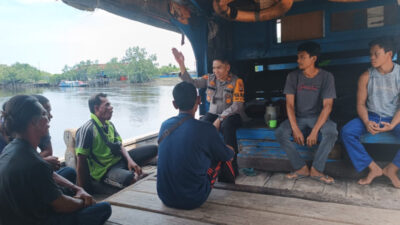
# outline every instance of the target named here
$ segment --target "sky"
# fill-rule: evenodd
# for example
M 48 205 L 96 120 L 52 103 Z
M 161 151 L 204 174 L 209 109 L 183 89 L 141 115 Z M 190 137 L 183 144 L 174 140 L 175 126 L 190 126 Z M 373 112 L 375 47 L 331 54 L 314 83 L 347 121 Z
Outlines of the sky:
M 147 50 L 151 54 L 156 54 L 159 66 L 170 64 L 177 65 L 171 53 L 171 47 L 177 47 L 185 56 L 185 65 L 191 69 L 195 69 L 195 59 L 189 40 L 185 37 L 185 45 L 181 46 L 181 34 L 165 30 L 131 20 L 97 9 L 93 12 L 82 11 L 67 5 L 60 0 L 0 0 L 0 26 L 2 30 L 0 37 L 0 64 L 27 63 L 43 71 L 54 73 L 61 73 L 65 65 L 72 66 L 83 60 L 97 60 L 101 63 L 107 63 L 112 57 L 122 58 L 129 47 L 138 46 Z

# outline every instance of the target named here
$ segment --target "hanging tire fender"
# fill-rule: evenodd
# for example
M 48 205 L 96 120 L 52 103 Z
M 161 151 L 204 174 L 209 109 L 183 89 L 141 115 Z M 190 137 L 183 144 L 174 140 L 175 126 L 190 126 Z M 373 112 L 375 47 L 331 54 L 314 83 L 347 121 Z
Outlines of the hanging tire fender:
M 246 11 L 237 9 L 233 7 L 228 6 L 229 3 L 233 2 L 233 0 L 213 0 L 213 7 L 215 12 L 219 15 L 223 17 L 234 21 L 245 22 L 253 22 L 266 21 L 278 18 L 282 16 L 291 8 L 293 4 L 293 0 L 276 0 L 276 3 L 272 6 L 268 8 L 257 11 Z

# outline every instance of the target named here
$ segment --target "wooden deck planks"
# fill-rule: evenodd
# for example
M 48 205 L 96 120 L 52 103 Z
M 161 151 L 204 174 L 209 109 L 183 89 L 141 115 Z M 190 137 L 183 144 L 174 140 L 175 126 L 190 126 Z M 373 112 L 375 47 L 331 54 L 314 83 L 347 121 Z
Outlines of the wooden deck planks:
M 313 180 L 309 178 L 306 178 L 302 179 L 296 180 L 292 190 L 293 191 L 300 193 L 310 193 L 321 194 L 323 191 L 326 184 L 322 184 L 322 183 L 315 180 Z
M 324 201 L 365 206 L 370 206 L 379 208 L 396 209 L 400 209 L 400 189 L 397 189 L 392 186 L 389 180 L 383 177 L 376 179 L 371 185 L 363 186 L 359 185 L 355 179 L 336 179 L 336 183 L 331 185 L 327 185 L 313 180 L 309 178 L 304 178 L 297 181 L 286 179 L 284 173 L 276 173 L 271 175 L 264 186 L 265 190 L 261 190 L 257 193 L 270 193 L 295 197 L 303 198 L 311 200 Z
M 270 188 L 284 190 L 292 190 L 294 186 L 295 182 L 295 180 L 288 180 L 283 173 L 276 173 L 272 176 L 271 176 L 267 183 L 266 182 L 265 187 Z
M 375 182 L 374 181 L 373 185 L 363 186 L 359 185 L 356 181 L 348 182 L 348 186 L 346 196 L 347 198 L 356 200 L 365 204 L 369 204 L 374 203 L 378 207 L 387 208 L 400 209 L 400 190 L 392 187 L 390 183 L 386 182 L 382 182 L 382 180 Z
M 256 175 L 254 176 L 249 176 L 243 175 L 241 172 L 239 175 L 236 179 L 236 184 L 248 185 L 255 186 L 259 186 L 261 187 L 265 185 L 269 179 L 271 175 L 270 173 L 266 172 L 262 172 L 256 171 Z
M 184 219 L 166 215 L 140 210 L 116 206 L 112 206 L 112 214 L 110 218 L 105 225 L 124 225 L 141 224 L 158 225 L 156 224 L 165 225 L 165 224 L 172 225 L 206 225 L 211 223 L 205 223 L 193 220 Z
M 146 180 L 130 187 L 119 194 L 113 196 L 108 199 L 112 204 L 134 209 L 176 217 L 184 219 L 194 220 L 208 223 L 229 224 L 338 224 L 395 224 L 400 220 L 400 216 L 397 211 L 371 208 L 331 203 L 317 202 L 299 199 L 259 194 L 214 189 L 206 203 L 198 209 L 188 211 L 169 208 L 163 205 L 156 195 L 156 182 L 153 180 Z
M 336 179 L 334 184 L 329 185 L 325 185 L 322 195 L 325 196 L 329 196 L 333 202 L 337 202 L 338 199 L 346 199 L 347 187 L 347 181 L 340 180 Z
M 371 224 L 396 224 L 400 216 L 396 210 L 389 210 L 338 204 L 334 203 L 318 202 L 300 199 L 274 196 L 268 195 L 245 193 L 216 190 L 213 191 L 209 198 L 208 202 L 210 202 L 244 208 L 265 211 L 273 213 L 278 213 L 284 215 L 289 215 L 307 218 L 311 218 L 326 221 L 331 221 L 346 224 L 361 224 L 366 225 Z
M 194 220 L 207 223 L 226 224 L 265 224 L 267 223 L 271 225 L 292 224 L 304 225 L 313 224 L 341 224 L 335 222 L 294 216 L 290 215 L 277 214 L 264 211 L 254 210 L 223 205 L 215 204 L 207 202 L 199 208 L 194 210 L 180 210 L 167 207 L 162 204 L 157 195 L 133 191 L 126 191 L 123 196 L 117 195 L 108 200 L 111 204 L 123 207 L 158 213 L 165 215 L 173 216 L 178 218 Z

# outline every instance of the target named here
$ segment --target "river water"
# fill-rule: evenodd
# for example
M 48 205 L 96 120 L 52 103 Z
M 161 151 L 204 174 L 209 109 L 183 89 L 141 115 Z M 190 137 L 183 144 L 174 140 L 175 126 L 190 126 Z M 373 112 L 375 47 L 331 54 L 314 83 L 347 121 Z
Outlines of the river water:
M 88 106 L 88 100 L 91 95 L 100 92 L 106 93 L 110 102 L 114 108 L 113 116 L 111 120 L 115 125 L 117 130 L 123 139 L 129 138 L 158 131 L 162 122 L 166 119 L 177 114 L 177 112 L 172 105 L 172 93 L 173 85 L 125 85 L 116 87 L 106 87 L 65 88 L 35 89 L 27 89 L 15 92 L 0 90 L 0 101 L 1 105 L 11 97 L 16 94 L 41 94 L 45 96 L 50 100 L 53 118 L 50 123 L 50 134 L 52 138 L 53 154 L 59 157 L 64 157 L 64 153 L 66 148 L 63 138 L 63 133 L 65 129 L 72 128 L 78 128 L 91 118 Z

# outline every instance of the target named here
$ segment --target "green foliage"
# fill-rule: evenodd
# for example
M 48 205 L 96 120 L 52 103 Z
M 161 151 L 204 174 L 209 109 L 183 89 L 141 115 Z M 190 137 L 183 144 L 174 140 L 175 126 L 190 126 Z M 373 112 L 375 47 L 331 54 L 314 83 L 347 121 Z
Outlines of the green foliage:
M 136 46 L 137 47 L 132 47 L 126 50 L 124 58 L 122 59 L 122 63 L 126 64 L 125 71 L 131 82 L 138 83 L 143 83 L 152 80 L 158 71 L 157 66 L 155 62 L 157 58 L 155 55 L 149 55 L 144 48 L 140 48 Z
M 159 73 L 160 75 L 169 74 L 173 72 L 179 72 L 180 70 L 179 68 L 174 65 L 170 64 L 167 66 L 163 66 L 160 68 L 159 69 Z
M 0 83 L 4 85 L 9 85 L 14 87 L 19 84 L 25 83 L 29 83 L 46 82 L 51 76 L 51 74 L 46 72 L 41 71 L 36 68 L 31 66 L 28 64 L 22 64 L 18 62 L 10 66 L 4 65 L 0 65 Z
M 114 58 L 105 64 L 101 64 L 97 61 L 86 60 L 72 66 L 65 65 L 61 74 L 51 74 L 40 70 L 27 64 L 16 63 L 10 66 L 0 64 L 0 83 L 7 85 L 16 85 L 25 83 L 48 82 L 51 84 L 57 84 L 63 80 L 75 80 L 88 81 L 93 80 L 105 74 L 110 79 L 118 80 L 122 76 L 128 77 L 131 82 L 138 83 L 142 83 L 150 81 L 158 74 L 165 74 L 179 71 L 179 68 L 171 64 L 158 68 L 157 59 L 156 55 L 147 53 L 146 49 L 136 46 L 127 49 L 122 59 Z
M 104 74 L 113 79 L 118 79 L 122 76 L 125 76 L 126 74 L 124 66 L 124 64 L 120 63 L 118 60 L 118 58 L 113 58 L 105 65 L 104 70 Z
M 73 67 L 65 66 L 61 75 L 57 76 L 56 80 L 81 80 L 85 81 L 94 79 L 98 76 L 105 74 L 108 78 L 118 80 L 122 76 L 128 77 L 131 82 L 138 83 L 148 82 L 154 78 L 158 73 L 157 65 L 155 62 L 157 58 L 155 55 L 149 55 L 145 49 L 137 47 L 132 47 L 126 50 L 125 55 L 120 61 L 116 58 L 112 58 L 107 64 L 97 64 L 99 63 L 88 60 L 86 62 L 82 61 Z

